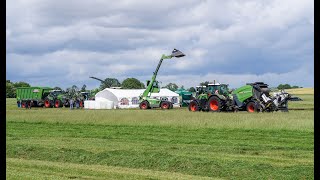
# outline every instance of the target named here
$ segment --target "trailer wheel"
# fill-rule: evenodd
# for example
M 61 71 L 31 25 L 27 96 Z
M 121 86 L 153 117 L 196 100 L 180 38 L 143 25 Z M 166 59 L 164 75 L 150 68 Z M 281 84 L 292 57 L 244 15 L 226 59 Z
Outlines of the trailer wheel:
M 26 102 L 22 102 L 21 105 L 22 108 L 26 108 Z
M 247 112 L 251 113 L 256 112 L 258 112 L 258 109 L 255 103 L 251 101 L 252 102 L 249 102 L 246 106 L 246 108 Z
M 160 105 L 161 109 L 169 109 L 170 107 L 170 103 L 166 101 L 163 101 L 163 103 L 162 101 Z
M 150 108 L 149 103 L 148 101 L 142 101 L 139 106 L 141 108 L 139 109 L 145 110 Z
M 196 112 L 196 111 L 200 111 L 200 108 L 197 102 L 198 101 L 192 100 L 194 101 L 191 101 L 188 107 L 189 111 Z
M 209 111 L 215 112 L 219 112 L 221 109 L 221 102 L 219 98 L 215 96 L 214 96 L 210 97 L 210 98 L 208 102 L 208 105 Z
M 49 99 L 45 99 L 44 102 L 45 109 L 46 108 L 50 108 L 51 106 L 50 100 Z
M 55 108 L 57 108 L 61 107 L 61 101 L 57 99 L 56 101 L 55 99 L 55 106 L 54 104 Z

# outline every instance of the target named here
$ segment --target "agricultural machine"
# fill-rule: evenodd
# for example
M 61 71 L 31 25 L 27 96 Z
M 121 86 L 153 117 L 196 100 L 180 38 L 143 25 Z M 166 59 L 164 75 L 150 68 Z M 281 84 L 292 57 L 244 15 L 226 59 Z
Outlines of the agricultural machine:
M 47 108 L 53 107 L 58 108 L 69 105 L 69 99 L 66 95 L 65 93 L 64 93 L 60 90 L 52 90 L 44 100 L 44 106 Z
M 140 109 L 144 109 L 143 110 L 147 109 L 160 107 L 163 109 L 170 109 L 174 106 L 173 105 L 171 102 L 163 100 L 160 100 L 155 98 L 151 98 L 151 93 L 159 93 L 160 89 L 158 82 L 156 79 L 157 74 L 164 59 L 170 59 L 173 57 L 179 58 L 185 56 L 182 52 L 176 49 L 174 49 L 171 54 L 172 55 L 165 55 L 163 54 L 151 79 L 147 81 L 147 87 L 145 91 L 140 95 L 139 100 L 140 104 L 139 105 Z
M 47 87 L 18 87 L 16 90 L 16 94 L 17 102 L 18 106 L 23 108 L 27 107 L 32 100 L 33 104 L 32 102 L 33 106 L 43 106 L 45 102 L 44 103 L 45 96 L 46 98 L 52 89 L 53 91 L 53 88 Z M 21 106 L 20 105 L 21 103 Z
M 58 90 L 54 90 L 53 88 L 47 87 L 19 87 L 21 88 L 17 88 L 17 102 L 18 106 L 21 102 L 21 107 L 23 108 L 27 107 L 32 101 L 32 106 L 37 106 L 49 108 L 53 107 L 58 108 L 65 106 L 70 106 L 69 101 L 71 98 L 80 100 L 79 101 L 79 106 L 83 108 L 84 102 L 84 100 L 88 100 L 89 96 L 89 92 L 76 92 L 71 94 L 63 92 L 64 91 Z
M 195 99 L 189 104 L 189 111 L 210 111 L 214 112 L 225 111 L 231 111 L 246 110 L 249 112 L 271 112 L 280 110 L 283 111 L 288 111 L 288 100 L 290 99 L 290 95 L 284 91 L 277 92 L 273 94 L 273 96 L 270 95 L 270 90 L 268 87 L 268 85 L 262 82 L 257 82 L 253 83 L 247 83 L 246 85 L 234 90 L 235 91 L 230 91 L 227 84 L 223 84 L 217 83 L 210 84 L 206 87 L 197 87 L 197 95 Z

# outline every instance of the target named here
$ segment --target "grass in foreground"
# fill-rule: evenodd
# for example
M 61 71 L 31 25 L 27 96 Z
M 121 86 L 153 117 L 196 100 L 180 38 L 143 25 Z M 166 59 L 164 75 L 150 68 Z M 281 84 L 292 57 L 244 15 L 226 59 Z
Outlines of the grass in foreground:
M 29 110 L 14 108 L 15 104 L 7 101 L 7 134 L 6 138 L 7 174 L 8 179 L 34 178 L 69 179 L 73 178 L 90 179 L 204 179 L 211 178 L 234 179 L 313 179 L 314 164 L 313 111 L 291 111 L 287 113 L 267 113 L 249 114 L 245 112 L 237 113 L 192 113 L 184 109 L 175 109 L 171 111 L 153 110 L 149 111 L 131 110 L 88 110 L 48 109 L 36 108 Z

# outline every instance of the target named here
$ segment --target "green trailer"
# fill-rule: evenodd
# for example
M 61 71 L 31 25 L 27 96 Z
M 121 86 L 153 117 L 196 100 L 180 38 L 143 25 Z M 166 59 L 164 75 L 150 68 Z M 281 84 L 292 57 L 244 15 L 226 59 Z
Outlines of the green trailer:
M 184 89 L 185 88 L 180 88 L 175 91 L 175 92 L 180 95 L 179 96 L 179 97 L 181 101 L 180 102 L 182 107 L 188 107 L 188 106 L 192 99 L 193 95 L 193 93 Z
M 22 107 L 22 108 L 26 107 L 32 100 L 32 106 L 43 106 L 44 104 L 44 99 L 49 95 L 51 90 L 53 90 L 53 88 L 47 87 L 18 87 L 16 90 L 16 95 L 18 107 Z

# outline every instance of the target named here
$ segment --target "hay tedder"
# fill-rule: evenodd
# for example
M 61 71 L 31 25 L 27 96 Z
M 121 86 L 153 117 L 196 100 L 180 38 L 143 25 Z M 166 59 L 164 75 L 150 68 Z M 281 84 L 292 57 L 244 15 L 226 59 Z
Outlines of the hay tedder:
M 197 111 L 210 111 L 214 112 L 225 111 L 232 111 L 245 110 L 249 112 L 271 112 L 280 110 L 281 111 L 288 112 L 288 100 L 292 97 L 288 93 L 283 90 L 279 92 L 273 93 L 273 95 L 270 95 L 270 90 L 268 87 L 268 85 L 262 82 L 257 82 L 253 83 L 247 83 L 246 85 L 232 91 L 230 91 L 227 84 L 214 83 L 204 87 L 202 86 L 197 86 L 197 92 L 196 96 L 193 101 L 190 102 L 189 106 L 189 110 L 194 112 Z

